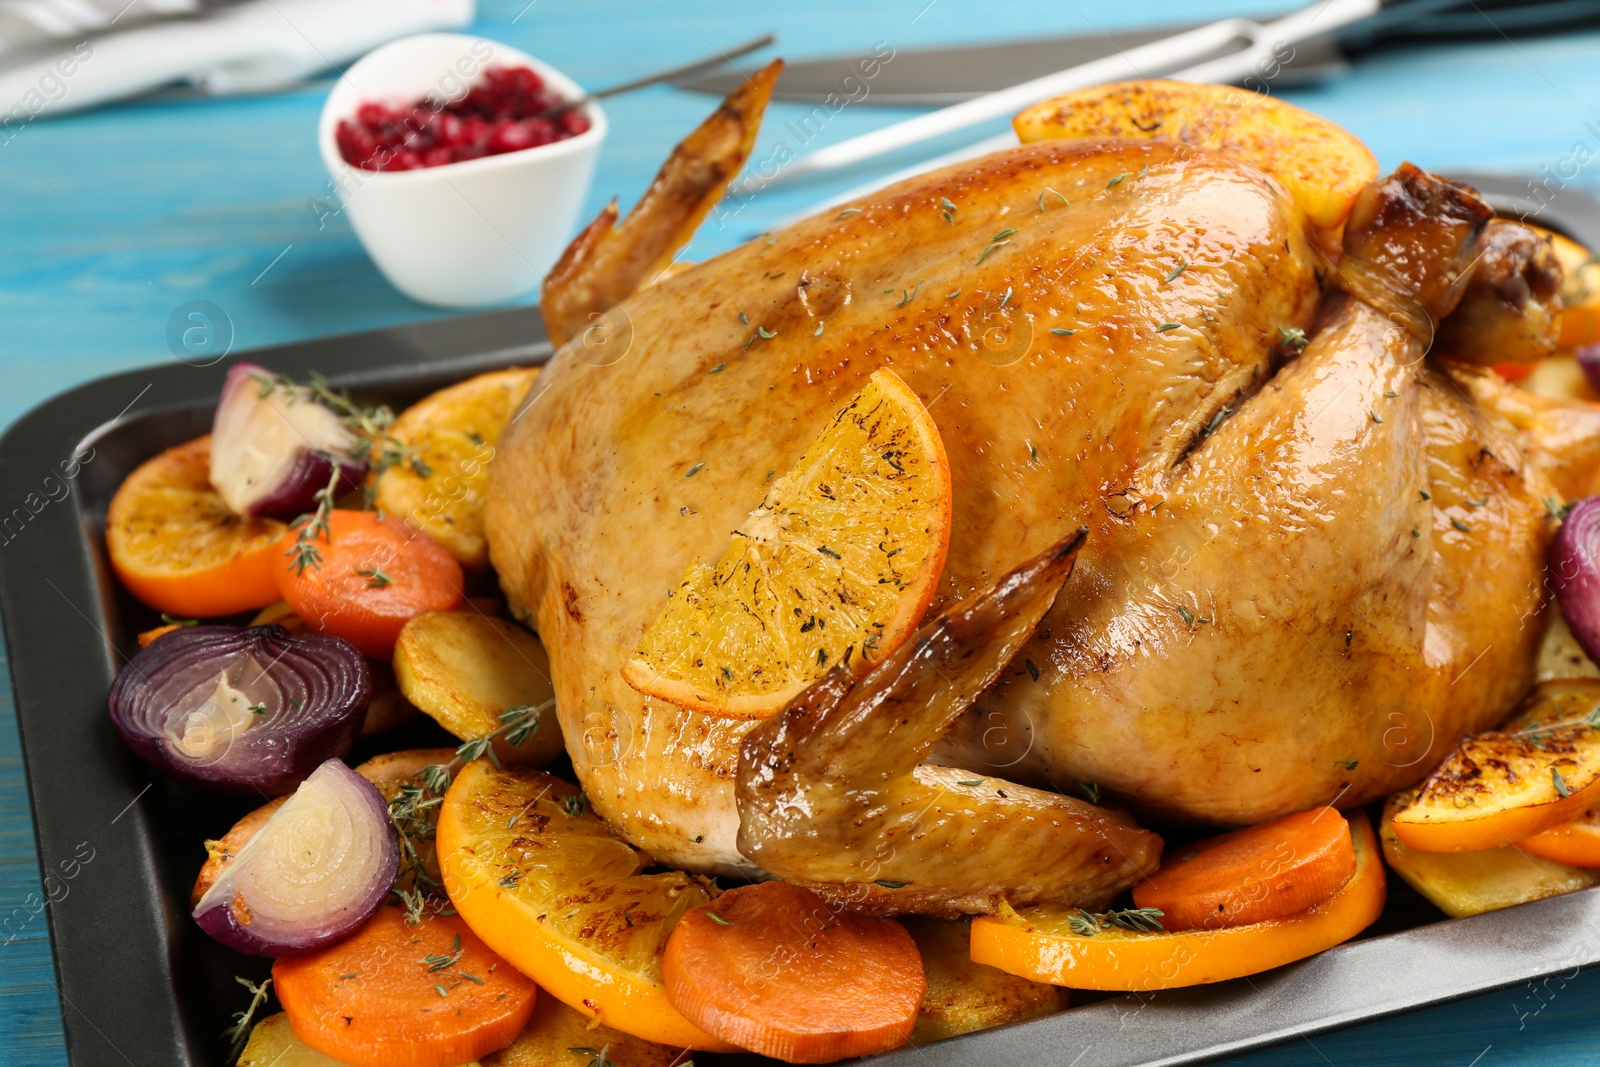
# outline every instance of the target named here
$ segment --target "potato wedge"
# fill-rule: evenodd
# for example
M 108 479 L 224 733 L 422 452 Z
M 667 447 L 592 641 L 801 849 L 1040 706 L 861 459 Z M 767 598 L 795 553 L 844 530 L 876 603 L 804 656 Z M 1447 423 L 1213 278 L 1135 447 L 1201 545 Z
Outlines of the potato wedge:
M 554 698 L 548 658 L 539 639 L 511 622 L 468 611 L 427 613 L 411 619 L 400 633 L 392 665 L 401 692 L 407 699 L 457 737 L 467 741 L 487 735 L 501 726 L 501 713 L 520 705 L 538 706 Z M 535 733 L 519 746 L 510 745 L 503 737 L 494 740 L 495 753 L 505 763 L 544 765 L 563 752 L 562 735 L 553 707 L 544 714 Z
M 1537 659 L 1535 682 L 1564 679 L 1600 678 L 1600 668 L 1578 642 L 1568 626 L 1558 606 L 1553 603 L 1546 609 L 1545 629 Z
M 1067 1006 L 1068 991 L 1052 985 L 1035 982 L 974 961 L 970 957 L 970 920 L 948 921 L 919 917 L 900 917 L 900 921 L 912 935 L 921 954 L 928 985 L 910 1041 L 915 1045 L 1055 1013 Z
M 603 1059 L 615 1067 L 670 1067 L 680 1058 L 680 1051 L 637 1038 L 591 1019 L 552 996 L 539 996 L 532 1019 L 513 1043 L 506 1048 L 482 1057 L 482 1067 L 588 1067 L 604 1051 Z
M 1235 87 L 1155 79 L 1124 82 L 1086 88 L 1033 105 L 1019 113 L 1012 124 L 1022 143 L 1063 138 L 1154 140 L 1172 141 L 1231 154 L 1251 163 L 1280 182 L 1316 226 L 1330 230 L 1342 224 L 1360 190 L 1378 176 L 1378 162 L 1370 150 L 1352 134 L 1328 120 L 1283 101 Z
M 191 893 L 191 908 L 195 905 L 247 843 L 289 797 L 275 798 L 244 816 L 221 839 L 205 841 L 208 857 L 201 869 Z M 418 749 L 380 755 L 354 768 L 356 772 L 374 784 L 386 800 L 392 801 L 403 785 L 416 783 L 415 776 L 427 765 L 449 763 L 456 755 L 452 749 Z M 419 861 L 436 882 L 439 875 L 433 840 L 416 840 Z
M 481 573 L 488 569 L 488 556 L 482 518 L 489 465 L 499 436 L 539 371 L 535 368 L 515 368 L 483 374 L 436 392 L 404 411 L 389 430 L 400 451 L 400 456 L 389 455 L 374 466 L 381 469 L 374 478 L 374 504 L 380 510 L 400 517 L 432 536 L 466 568 Z
M 1396 874 L 1448 916 L 1463 917 L 1600 885 L 1600 871 L 1580 869 L 1526 853 L 1511 845 L 1470 852 L 1429 852 L 1407 847 L 1395 832 L 1392 815 L 1412 800 L 1415 790 L 1394 794 L 1386 806 L 1380 833 L 1385 859 Z
M 1398 839 L 1412 849 L 1442 852 L 1478 851 L 1506 845 L 1572 820 L 1600 800 L 1600 681 L 1585 678 L 1542 682 L 1533 689 L 1520 711 L 1498 730 L 1467 737 L 1394 813 L 1391 821 Z

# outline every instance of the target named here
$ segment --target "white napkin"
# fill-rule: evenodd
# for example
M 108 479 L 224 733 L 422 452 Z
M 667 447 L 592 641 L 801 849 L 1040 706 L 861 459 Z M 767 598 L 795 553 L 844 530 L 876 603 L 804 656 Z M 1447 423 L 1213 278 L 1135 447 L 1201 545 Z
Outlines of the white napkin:
M 475 0 L 253 0 L 249 3 L 212 8 L 198 17 L 148 21 L 108 33 L 84 37 L 69 45 L 63 40 L 0 56 L 0 144 L 7 143 L 33 118 L 85 108 L 174 83 L 188 83 L 213 94 L 268 91 L 288 86 L 310 75 L 344 65 L 382 43 L 415 33 L 464 27 L 475 17 Z

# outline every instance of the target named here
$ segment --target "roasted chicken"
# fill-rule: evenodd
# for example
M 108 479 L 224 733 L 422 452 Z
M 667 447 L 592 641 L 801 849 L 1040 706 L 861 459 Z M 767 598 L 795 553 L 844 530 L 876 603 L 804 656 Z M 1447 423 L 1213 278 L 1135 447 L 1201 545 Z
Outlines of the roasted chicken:
M 487 539 L 508 600 L 549 647 L 564 736 L 591 803 L 630 840 L 660 859 L 695 870 L 772 872 L 817 886 L 850 884 L 850 867 L 892 828 L 919 891 L 856 894 L 871 910 L 984 911 L 1009 898 L 1093 904 L 1136 876 L 1152 845 L 1119 816 L 1045 795 L 1101 796 L 1147 816 L 1212 823 L 1251 822 L 1320 804 L 1362 802 L 1417 780 L 1460 736 L 1503 718 L 1530 684 L 1537 641 L 1549 500 L 1581 489 L 1600 438 L 1593 414 L 1514 392 L 1480 363 L 1535 359 L 1547 346 L 1556 302 L 1547 250 L 1523 229 L 1495 222 L 1471 190 L 1407 166 L 1361 192 L 1340 235 L 1309 220 L 1285 187 L 1245 158 L 1183 143 L 1108 138 L 1035 143 L 918 177 L 651 283 L 572 259 L 543 295 L 558 337 L 601 312 L 627 327 L 602 358 L 575 340 L 542 373 L 492 463 Z M 782 715 L 758 725 L 685 710 L 634 691 L 618 672 L 687 564 L 714 555 L 811 437 L 877 367 L 891 367 L 927 404 L 951 460 L 954 506 L 947 563 L 929 619 L 994 596 L 1000 578 L 1087 526 L 1076 570 L 1008 671 L 991 669 L 1016 643 L 966 649 L 1000 677 L 962 714 L 907 678 L 823 676 Z M 934 789 L 945 778 L 987 782 L 958 805 L 968 833 L 850 810 L 850 790 Z M 918 727 L 832 738 L 822 762 L 796 729 L 870 691 L 907 705 Z M 1058 871 L 1040 880 L 1041 855 L 997 815 L 987 841 L 985 814 L 1032 804 L 1065 820 L 1043 835 Z M 693 213 L 679 204 L 654 227 L 648 211 L 618 227 L 660 262 L 663 239 Z M 748 139 L 724 137 L 719 150 L 742 159 Z M 722 185 L 704 180 L 689 193 L 715 197 Z M 785 730 L 798 764 L 778 758 Z M 1107 860 L 1107 834 L 1130 854 Z M 1516 350 L 1494 357 L 1482 337 Z M 1019 622 L 986 624 L 1014 638 Z

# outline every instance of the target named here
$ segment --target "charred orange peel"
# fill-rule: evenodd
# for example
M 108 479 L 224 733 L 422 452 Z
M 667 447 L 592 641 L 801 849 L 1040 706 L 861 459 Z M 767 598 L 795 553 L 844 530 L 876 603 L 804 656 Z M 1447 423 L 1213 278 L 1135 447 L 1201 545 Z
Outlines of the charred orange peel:
M 972 922 L 971 959 L 1025 978 L 1080 989 L 1134 992 L 1207 984 L 1265 971 L 1315 954 L 1350 939 L 1378 918 L 1386 898 L 1386 879 L 1375 835 L 1367 818 L 1358 812 L 1349 819 L 1357 864 L 1353 877 L 1330 897 L 1291 917 L 1213 930 L 1192 930 L 1169 933 L 1137 932 L 1103 925 L 1095 934 L 1075 933 L 1069 920 L 1079 914 L 1073 909 L 1030 909 L 980 917 Z
M 1425 851 L 1478 851 L 1516 843 L 1573 820 L 1600 801 L 1600 679 L 1569 679 L 1539 683 L 1520 710 L 1501 729 L 1472 736 L 1461 742 L 1390 819 L 1397 839 L 1410 848 Z

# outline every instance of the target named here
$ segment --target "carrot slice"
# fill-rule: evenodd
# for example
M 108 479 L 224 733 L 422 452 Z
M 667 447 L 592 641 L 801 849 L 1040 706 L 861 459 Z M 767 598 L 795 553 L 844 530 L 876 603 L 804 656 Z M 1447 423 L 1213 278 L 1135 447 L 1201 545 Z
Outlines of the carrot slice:
M 1591 810 L 1573 821 L 1544 831 L 1515 843 L 1516 847 L 1525 852 L 1572 866 L 1583 868 L 1600 868 L 1600 810 Z
M 279 959 L 273 966 L 274 987 L 296 1036 L 306 1044 L 350 1067 L 454 1067 L 514 1042 L 534 1012 L 537 986 L 485 946 L 459 917 L 425 911 L 419 925 L 408 925 L 404 909 L 386 904 L 362 929 L 347 939 L 307 956 Z
M 311 540 L 319 559 L 302 567 L 296 550 L 297 530 L 285 531 L 279 545 L 281 556 L 276 569 L 277 588 L 294 613 L 319 632 L 345 638 L 370 658 L 390 659 L 401 629 L 410 618 L 431 611 L 452 610 L 462 602 L 463 571 L 446 550 L 424 534 L 396 518 L 381 518 L 377 513 L 334 509 L 328 514 L 327 531 Z
M 1336 893 L 1355 873 L 1356 859 L 1348 823 L 1336 809 L 1323 807 L 1226 833 L 1178 850 L 1179 858 L 1165 857 L 1159 871 L 1133 889 L 1134 902 L 1141 908 L 1158 908 L 1163 914 L 1162 924 L 1168 931 L 1238 926 L 1295 915 Z
M 277 540 L 285 526 L 275 521 L 243 517 L 231 511 L 209 484 L 210 436 L 204 436 L 165 451 L 135 469 L 124 481 L 110 503 L 106 520 L 106 541 L 112 568 L 125 587 L 144 604 L 176 616 L 215 617 L 263 607 L 278 598 L 274 576 L 278 561 Z
M 1260 972 L 1316 954 L 1353 937 L 1378 918 L 1386 898 L 1386 880 L 1375 836 L 1365 814 L 1356 814 L 1350 821 L 1357 866 L 1355 876 L 1333 896 L 1292 917 L 1221 929 L 1148 934 L 1102 925 L 1094 933 L 1084 932 L 1077 910 L 1040 908 L 976 918 L 971 928 L 972 959 L 1030 979 L 1076 988 L 1112 991 L 1145 991 L 1212 983 Z
M 735 1045 L 791 1063 L 820 1063 L 875 1053 L 901 1046 L 912 1032 L 927 986 L 920 954 L 910 934 L 897 922 L 838 911 L 809 890 L 779 881 L 734 888 L 713 901 L 686 912 L 669 937 L 662 963 L 668 998 L 684 1016 L 709 1033 Z

